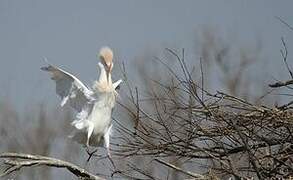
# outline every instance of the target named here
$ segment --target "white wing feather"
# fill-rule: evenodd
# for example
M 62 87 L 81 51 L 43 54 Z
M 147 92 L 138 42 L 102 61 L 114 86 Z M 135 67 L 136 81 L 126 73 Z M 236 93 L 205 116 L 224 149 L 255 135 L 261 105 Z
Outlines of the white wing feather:
M 61 98 L 61 106 L 64 106 L 68 101 L 70 105 L 70 106 L 75 109 L 78 113 L 84 112 L 85 109 L 89 108 L 88 105 L 95 99 L 93 95 L 94 93 L 84 85 L 81 81 L 71 74 L 65 71 L 60 68 L 50 65 L 49 66 L 40 68 L 42 69 L 42 70 L 50 72 L 52 74 L 52 78 L 50 78 L 56 82 L 56 92 Z M 87 116 L 84 113 L 83 116 Z
M 113 84 L 114 89 L 118 89 L 117 88 L 119 89 L 120 82 L 121 84 L 122 82 L 121 78 L 120 80 L 118 80 L 115 82 Z

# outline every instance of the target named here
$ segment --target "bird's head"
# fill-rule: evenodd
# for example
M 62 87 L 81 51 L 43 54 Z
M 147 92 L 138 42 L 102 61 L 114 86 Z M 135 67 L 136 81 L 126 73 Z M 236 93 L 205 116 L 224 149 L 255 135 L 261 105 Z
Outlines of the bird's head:
M 107 78 L 108 83 L 109 81 L 109 74 L 111 73 L 113 66 L 113 54 L 112 50 L 108 47 L 104 47 L 100 49 L 99 57 L 100 59 L 102 64 L 104 65 L 106 72 Z

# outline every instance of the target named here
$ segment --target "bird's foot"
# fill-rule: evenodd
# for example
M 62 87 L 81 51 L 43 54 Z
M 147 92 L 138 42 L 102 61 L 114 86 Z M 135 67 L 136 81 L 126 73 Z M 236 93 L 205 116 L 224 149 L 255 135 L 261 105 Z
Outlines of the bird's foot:
M 86 151 L 89 157 L 88 156 L 87 162 L 89 162 L 92 157 L 98 150 L 99 149 L 96 149 L 91 152 L 88 145 L 87 147 L 86 145 Z

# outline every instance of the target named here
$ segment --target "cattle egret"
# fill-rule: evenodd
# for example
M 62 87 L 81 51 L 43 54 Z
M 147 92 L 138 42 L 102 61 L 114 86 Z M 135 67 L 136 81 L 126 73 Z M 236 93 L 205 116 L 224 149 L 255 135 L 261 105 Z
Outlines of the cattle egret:
M 110 144 L 110 134 L 112 126 L 111 121 L 111 116 L 117 95 L 116 89 L 123 80 L 119 80 L 112 84 L 111 72 L 113 67 L 113 53 L 111 49 L 107 47 L 103 47 L 100 51 L 99 55 L 100 61 L 98 65 L 100 72 L 99 80 L 95 81 L 91 89 L 87 87 L 78 79 L 73 75 L 55 66 L 49 64 L 47 67 L 41 67 L 42 70 L 50 72 L 52 76 L 52 80 L 56 81 L 56 92 L 61 98 L 61 106 L 64 106 L 67 102 L 77 113 L 75 119 L 71 124 L 74 128 L 73 134 L 68 136 L 78 143 L 86 145 L 88 150 L 89 146 L 95 146 L 93 147 L 104 146 L 107 148 L 108 155 L 110 156 L 110 152 L 109 148 Z

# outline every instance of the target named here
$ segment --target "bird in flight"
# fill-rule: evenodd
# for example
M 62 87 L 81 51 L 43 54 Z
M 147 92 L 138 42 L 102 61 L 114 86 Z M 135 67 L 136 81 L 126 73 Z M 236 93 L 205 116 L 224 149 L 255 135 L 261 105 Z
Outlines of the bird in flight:
M 51 79 L 55 81 L 56 85 L 56 92 L 61 98 L 61 107 L 68 103 L 77 113 L 75 119 L 71 124 L 74 130 L 69 137 L 75 141 L 86 146 L 88 151 L 89 146 L 97 147 L 100 146 L 106 146 L 108 154 L 110 158 L 110 135 L 112 126 L 111 119 L 112 110 L 115 104 L 117 93 L 115 89 L 119 86 L 122 81 L 122 79 L 112 83 L 111 73 L 113 68 L 113 51 L 108 47 L 102 47 L 99 53 L 100 62 L 98 64 L 100 71 L 100 75 L 98 80 L 94 82 L 92 88 L 89 88 L 83 84 L 80 80 L 73 75 L 58 67 L 49 64 L 49 65 L 40 69 L 50 72 L 52 76 Z

